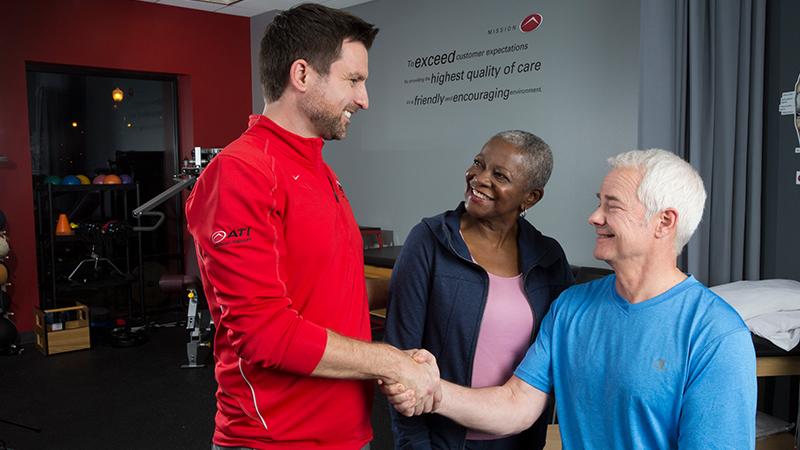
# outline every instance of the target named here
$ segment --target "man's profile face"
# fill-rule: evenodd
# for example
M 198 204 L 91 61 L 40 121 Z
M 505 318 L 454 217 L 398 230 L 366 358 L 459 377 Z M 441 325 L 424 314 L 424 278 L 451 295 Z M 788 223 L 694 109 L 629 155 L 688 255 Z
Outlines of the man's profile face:
M 655 241 L 653 222 L 656 218 L 645 220 L 646 208 L 638 198 L 637 191 L 643 175 L 640 170 L 631 168 L 618 168 L 611 171 L 605 178 L 598 195 L 599 205 L 589 218 L 589 223 L 595 227 L 596 237 L 594 258 L 612 263 L 644 257 L 649 253 Z
M 300 108 L 306 115 L 316 130 L 317 135 L 327 140 L 344 138 L 351 120 L 351 116 L 360 109 L 368 109 L 368 96 L 365 83 L 368 75 L 368 52 L 363 43 L 345 40 L 342 45 L 341 56 L 331 64 L 329 72 L 326 76 L 321 76 L 318 72 L 314 71 L 314 78 L 300 104 Z

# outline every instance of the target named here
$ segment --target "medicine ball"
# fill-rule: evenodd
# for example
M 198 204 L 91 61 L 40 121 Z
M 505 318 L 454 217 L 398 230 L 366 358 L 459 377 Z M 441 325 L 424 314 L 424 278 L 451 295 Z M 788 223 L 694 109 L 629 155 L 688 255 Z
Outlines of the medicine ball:
M 7 240 L 6 236 L 4 234 L 0 233 L 0 260 L 8 255 L 10 251 L 10 247 Z
M 104 177 L 102 184 L 122 184 L 122 180 L 118 175 L 114 174 L 109 174 Z
M 61 184 L 64 185 L 80 185 L 81 183 L 80 179 L 73 175 L 66 175 L 62 180 Z
M 43 185 L 44 184 L 61 185 L 61 179 L 59 176 L 53 175 L 49 175 L 51 176 L 47 176 L 43 181 Z

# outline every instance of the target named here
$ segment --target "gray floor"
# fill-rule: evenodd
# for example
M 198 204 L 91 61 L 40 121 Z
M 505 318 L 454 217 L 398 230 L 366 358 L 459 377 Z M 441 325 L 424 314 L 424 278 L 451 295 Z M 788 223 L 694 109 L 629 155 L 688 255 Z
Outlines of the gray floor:
M 180 328 L 159 328 L 150 333 L 150 340 L 142 346 L 124 349 L 114 348 L 106 343 L 97 342 L 92 349 L 45 357 L 29 345 L 21 355 L 0 357 L 0 448 L 17 449 L 209 449 L 213 427 L 214 402 L 213 393 L 216 387 L 211 368 L 187 370 L 178 368 L 185 359 L 186 331 Z M 392 448 L 385 400 L 377 394 L 372 418 L 375 435 L 371 450 L 388 450 Z M 10 421 L 41 429 L 37 432 L 11 425 L 1 421 Z

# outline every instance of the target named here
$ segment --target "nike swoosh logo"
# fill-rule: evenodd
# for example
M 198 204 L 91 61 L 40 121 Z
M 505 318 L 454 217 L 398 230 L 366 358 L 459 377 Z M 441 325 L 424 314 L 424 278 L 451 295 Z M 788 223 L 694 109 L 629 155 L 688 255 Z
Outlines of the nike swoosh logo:
M 296 175 L 292 177 L 295 181 L 296 180 L 299 178 L 299 175 Z

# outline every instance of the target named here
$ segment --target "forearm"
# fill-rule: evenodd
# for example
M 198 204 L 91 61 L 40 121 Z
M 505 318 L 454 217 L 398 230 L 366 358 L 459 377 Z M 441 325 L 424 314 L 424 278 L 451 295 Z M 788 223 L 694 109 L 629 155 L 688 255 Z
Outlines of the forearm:
M 435 412 L 448 418 L 468 428 L 487 433 L 502 435 L 518 433 L 530 427 L 542 413 L 546 405 L 548 395 L 537 390 L 532 394 L 521 395 L 510 380 L 506 385 L 476 389 L 468 388 L 442 381 L 443 398 L 439 407 Z
M 389 345 L 380 343 L 369 343 L 347 338 L 327 330 L 328 340 L 321 360 L 311 374 L 313 376 L 350 379 L 376 379 L 382 381 L 385 385 L 390 384 L 407 393 L 406 400 L 413 403 L 412 409 L 415 414 L 432 412 L 439 404 L 441 397 L 441 388 L 438 369 L 433 355 L 423 350 L 418 350 L 417 355 L 423 355 L 422 361 L 416 361 L 409 355 Z
M 343 379 L 380 379 L 386 381 L 394 381 L 400 378 L 400 369 L 414 363 L 409 356 L 392 346 L 380 343 L 371 343 L 345 337 L 329 330 L 327 330 L 327 343 L 322 358 L 312 373 L 312 376 Z

